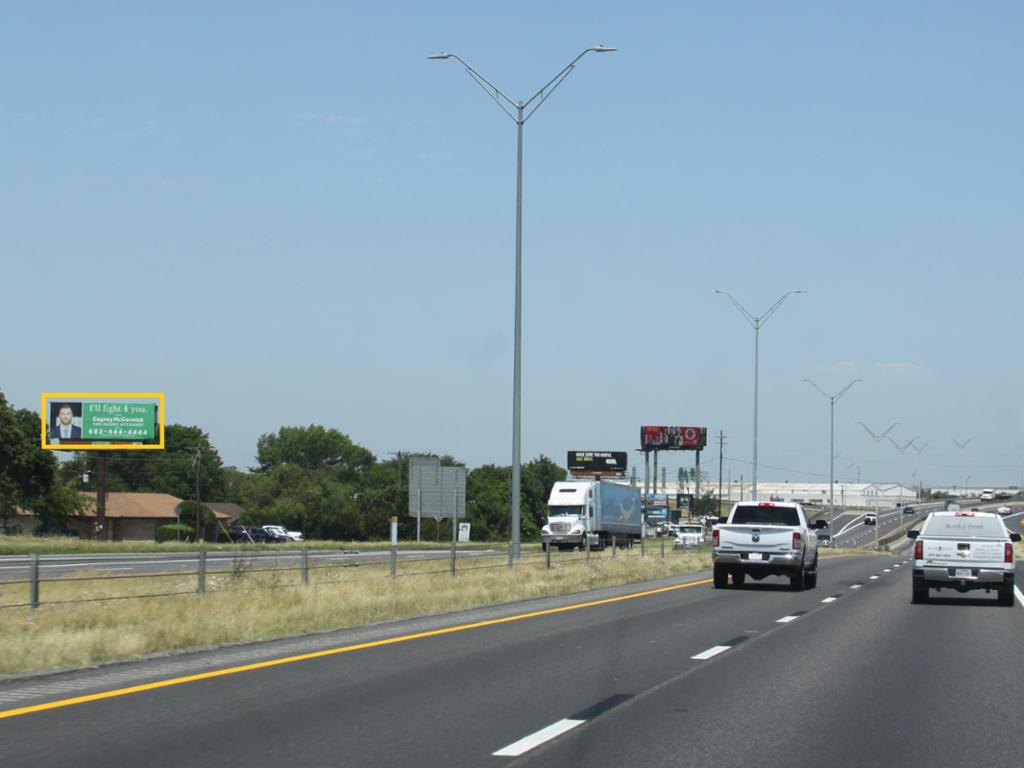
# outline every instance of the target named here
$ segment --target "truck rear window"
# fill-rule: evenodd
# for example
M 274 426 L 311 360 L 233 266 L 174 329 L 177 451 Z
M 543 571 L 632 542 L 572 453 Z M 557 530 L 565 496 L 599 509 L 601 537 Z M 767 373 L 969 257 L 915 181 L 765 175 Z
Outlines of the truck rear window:
M 921 532 L 921 536 L 931 536 L 965 538 L 975 537 L 988 538 L 1006 538 L 1006 533 L 1001 521 L 998 517 L 945 514 L 933 514 L 926 523 Z
M 750 506 L 737 506 L 730 524 L 747 525 L 757 525 L 800 526 L 799 518 L 796 508 L 780 506 Z

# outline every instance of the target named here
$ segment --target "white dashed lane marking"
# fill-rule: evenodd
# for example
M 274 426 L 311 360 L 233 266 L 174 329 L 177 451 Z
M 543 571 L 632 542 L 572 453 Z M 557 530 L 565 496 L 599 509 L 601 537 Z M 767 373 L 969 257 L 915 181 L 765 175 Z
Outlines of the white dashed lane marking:
M 730 646 L 715 646 L 691 657 L 692 660 L 707 660 L 724 652 L 730 650 Z

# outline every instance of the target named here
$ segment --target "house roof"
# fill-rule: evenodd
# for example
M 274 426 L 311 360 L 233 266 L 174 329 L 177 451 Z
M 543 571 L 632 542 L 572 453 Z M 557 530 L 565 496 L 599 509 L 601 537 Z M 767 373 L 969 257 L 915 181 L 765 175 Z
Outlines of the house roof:
M 209 508 L 220 518 L 232 520 L 238 520 L 245 510 L 237 504 L 230 502 L 204 502 L 204 506 Z
M 169 494 L 138 492 L 107 493 L 105 516 L 113 518 L 176 518 L 175 508 L 184 501 Z M 87 517 L 96 517 L 95 505 L 96 493 L 83 493 L 93 502 L 84 514 Z M 228 515 L 212 510 L 218 519 L 229 519 Z

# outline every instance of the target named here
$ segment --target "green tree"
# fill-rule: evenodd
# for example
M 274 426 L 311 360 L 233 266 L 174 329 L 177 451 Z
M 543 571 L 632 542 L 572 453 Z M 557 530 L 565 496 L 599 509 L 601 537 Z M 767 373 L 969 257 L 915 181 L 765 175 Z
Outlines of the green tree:
M 165 426 L 165 449 L 161 451 L 113 451 L 108 453 L 108 492 L 144 492 L 165 493 L 184 499 L 195 499 L 195 461 L 197 448 L 201 449 L 200 493 L 204 500 L 221 500 L 224 487 L 223 464 L 219 454 L 210 441 L 209 437 L 200 427 L 175 424 Z M 77 479 L 88 473 L 89 481 L 82 489 L 95 490 L 96 478 L 95 464 L 97 457 L 93 452 L 78 452 L 72 460 L 64 463 L 61 468 L 62 476 L 67 480 Z
M 84 498 L 60 478 L 56 459 L 52 453 L 40 447 L 41 421 L 37 413 L 24 409 L 14 409 L 0 391 L 0 522 L 6 527 L 18 508 L 34 513 L 41 521 L 44 530 L 59 530 L 67 516 L 82 512 L 86 506 Z
M 543 455 L 538 458 L 522 465 L 521 482 L 521 535 L 524 540 L 539 540 L 540 528 L 544 525 L 547 515 L 547 503 L 554 483 L 565 480 L 568 472 Z
M 467 517 L 473 528 L 475 539 L 506 540 L 509 536 L 510 468 L 493 465 L 485 465 L 467 472 Z
M 258 471 L 266 472 L 279 465 L 292 465 L 307 470 L 331 468 L 338 479 L 344 482 L 355 481 L 376 462 L 374 455 L 367 449 L 354 443 L 348 436 L 335 429 L 312 424 L 309 427 L 281 427 L 276 434 L 264 434 L 258 439 L 257 446 Z

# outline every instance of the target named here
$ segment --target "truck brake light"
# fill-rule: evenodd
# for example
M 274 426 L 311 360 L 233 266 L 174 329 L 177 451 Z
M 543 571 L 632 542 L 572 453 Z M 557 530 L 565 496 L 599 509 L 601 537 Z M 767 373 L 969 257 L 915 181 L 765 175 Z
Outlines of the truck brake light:
M 758 506 L 761 507 L 774 507 L 776 503 L 772 502 L 759 502 Z
M 919 539 L 915 542 L 914 553 L 914 560 L 923 560 L 923 541 Z
M 800 532 L 794 531 L 792 535 L 792 543 L 791 548 L 795 550 L 800 549 L 802 537 Z
M 712 533 L 712 543 L 715 548 L 719 547 L 720 538 L 720 534 L 719 530 L 715 529 Z
M 1011 543 L 1007 542 L 1004 546 L 1004 563 L 1013 563 L 1013 548 Z

